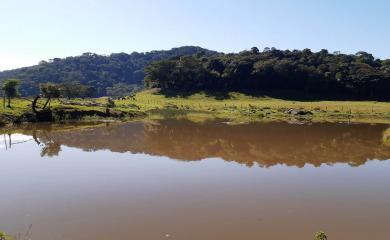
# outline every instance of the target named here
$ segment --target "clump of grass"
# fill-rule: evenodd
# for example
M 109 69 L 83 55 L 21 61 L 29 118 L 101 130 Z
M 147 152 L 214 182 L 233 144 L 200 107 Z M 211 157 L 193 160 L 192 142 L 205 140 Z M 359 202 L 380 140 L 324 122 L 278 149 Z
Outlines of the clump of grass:
M 0 240 L 13 240 L 13 238 L 7 234 L 3 232 L 0 232 Z
M 84 116 L 80 119 L 83 121 L 90 122 L 98 121 L 102 119 L 103 118 L 99 116 L 95 114 L 95 115 Z
M 388 128 L 383 134 L 383 141 L 384 145 L 389 146 L 390 148 L 390 128 Z
M 320 231 L 316 233 L 314 237 L 314 240 L 327 240 L 328 238 L 326 234 L 322 231 Z

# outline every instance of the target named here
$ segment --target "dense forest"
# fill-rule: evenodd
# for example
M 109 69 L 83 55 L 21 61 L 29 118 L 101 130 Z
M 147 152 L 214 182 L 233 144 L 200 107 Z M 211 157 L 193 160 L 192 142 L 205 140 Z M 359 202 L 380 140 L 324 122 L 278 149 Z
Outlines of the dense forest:
M 390 99 L 390 59 L 385 60 L 375 59 L 372 54 L 361 52 L 351 55 L 342 54 L 338 52 L 330 53 L 325 49 L 315 53 L 308 49 L 291 51 L 272 48 L 267 48 L 261 51 L 254 47 L 250 50 L 234 54 L 218 54 L 210 56 L 202 56 L 196 55 L 179 57 L 155 62 L 146 67 L 146 75 L 145 82 L 147 86 L 154 88 L 160 88 L 169 92 L 218 91 L 224 92 L 237 91 L 257 92 L 261 91 L 289 93 L 293 92 L 300 93 L 302 97 L 308 95 L 315 96 L 324 96 L 329 98 L 342 97 L 346 98 L 383 99 Z
M 37 65 L 8 71 L 0 72 L 0 83 L 6 79 L 13 78 L 21 80 L 20 93 L 25 96 L 38 95 L 40 84 L 49 82 L 54 83 L 63 83 L 70 85 L 91 86 L 94 90 L 93 96 L 114 95 L 122 95 L 131 91 L 135 88 L 143 87 L 144 71 L 145 66 L 155 61 L 173 58 L 186 55 L 194 55 L 210 56 L 218 53 L 198 47 L 190 46 L 184 47 L 176 48 L 166 51 L 154 51 L 143 53 L 134 52 L 130 54 L 122 53 L 118 53 L 107 56 L 99 55 L 91 53 L 85 53 L 80 56 L 72 57 L 68 57 L 64 59 L 56 58 L 46 61 L 42 61 Z
M 268 92 L 278 92 L 282 97 L 286 97 L 292 93 L 302 96 L 320 96 L 332 99 L 336 98 L 385 99 L 390 99 L 390 59 L 384 60 L 374 58 L 372 54 L 361 52 L 349 55 L 338 52 L 330 53 L 325 49 L 314 53 L 310 49 L 298 50 L 280 50 L 273 48 L 266 48 L 262 51 L 255 47 L 238 53 L 224 54 L 197 47 L 187 46 L 164 51 L 155 51 L 144 53 L 119 53 L 106 56 L 89 53 L 74 57 L 68 57 L 64 59 L 57 58 L 41 62 L 35 66 L 0 72 L 0 83 L 6 79 L 11 78 L 21 79 L 20 93 L 25 96 L 30 96 L 38 94 L 40 85 L 47 82 L 69 86 L 78 86 L 91 96 L 122 96 L 145 86 L 152 88 L 161 88 L 165 92 L 188 93 L 198 91 L 219 92 L 238 91 L 251 93 Z

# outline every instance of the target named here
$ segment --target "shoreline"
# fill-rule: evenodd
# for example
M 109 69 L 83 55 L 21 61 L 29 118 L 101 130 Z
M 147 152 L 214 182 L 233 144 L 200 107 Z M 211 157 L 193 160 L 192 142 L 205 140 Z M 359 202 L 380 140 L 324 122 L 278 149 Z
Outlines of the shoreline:
M 253 97 L 238 93 L 230 93 L 227 99 L 221 99 L 201 93 L 194 94 L 186 97 L 169 97 L 149 90 L 137 93 L 134 97 L 114 100 L 114 106 L 106 107 L 107 98 L 60 100 L 53 100 L 50 110 L 34 114 L 31 108 L 31 102 L 24 98 L 13 100 L 13 108 L 1 108 L 0 113 L 0 127 L 15 124 L 37 122 L 87 122 L 92 121 L 107 122 L 124 121 L 142 119 L 183 118 L 195 121 L 202 121 L 216 119 L 222 119 L 233 122 L 270 122 L 274 121 L 295 122 L 336 122 L 359 123 L 390 124 L 390 102 L 358 101 L 294 101 L 262 97 Z

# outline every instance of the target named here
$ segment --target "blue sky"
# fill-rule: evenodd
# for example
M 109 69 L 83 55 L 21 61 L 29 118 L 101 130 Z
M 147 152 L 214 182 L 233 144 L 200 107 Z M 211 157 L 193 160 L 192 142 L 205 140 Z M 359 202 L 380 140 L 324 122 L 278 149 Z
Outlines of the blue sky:
M 297 49 L 310 48 L 315 51 L 325 48 L 334 51 L 353 53 L 362 50 L 373 53 L 377 57 L 390 59 L 390 1 L 382 0 L 255 0 L 103 0 L 0 0 L 0 70 L 37 64 L 39 60 L 76 55 L 86 52 L 93 52 L 101 54 L 108 54 L 114 52 L 124 52 L 157 50 L 186 45 L 194 45 L 225 52 L 235 52 L 257 46 L 261 49 L 265 47 L 275 47 L 283 49 Z

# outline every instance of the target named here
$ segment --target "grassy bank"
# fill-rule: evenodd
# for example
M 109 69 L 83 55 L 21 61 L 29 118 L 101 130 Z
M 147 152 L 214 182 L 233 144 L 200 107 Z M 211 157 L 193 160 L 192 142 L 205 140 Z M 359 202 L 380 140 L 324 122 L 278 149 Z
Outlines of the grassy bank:
M 62 100 L 56 99 L 51 101 L 50 111 L 43 111 L 38 114 L 33 113 L 31 106 L 32 104 L 32 100 L 26 99 L 14 99 L 12 102 L 12 108 L 0 108 L 0 126 L 5 125 L 10 123 L 31 122 L 49 121 L 54 122 L 79 121 L 99 121 L 103 120 L 108 121 L 113 120 L 145 117 L 145 113 L 133 108 L 127 108 L 111 107 L 107 109 L 107 98 L 101 98 L 99 99 L 74 99 L 70 100 L 60 99 Z M 38 104 L 38 107 L 42 107 L 44 103 L 43 101 Z
M 54 100 L 51 104 L 51 121 L 65 121 L 72 120 L 83 121 L 129 119 L 145 117 L 152 118 L 165 118 L 169 117 L 184 118 L 200 121 L 205 119 L 218 118 L 239 122 L 244 121 L 308 121 L 319 122 L 323 121 L 336 122 L 340 121 L 347 122 L 390 123 L 390 102 L 362 101 L 295 101 L 266 97 L 255 97 L 239 93 L 230 93 L 222 97 L 210 96 L 204 93 L 199 93 L 183 97 L 169 97 L 152 90 L 137 93 L 134 98 L 129 98 L 114 101 L 115 105 L 107 112 L 107 98 L 94 99 Z M 38 120 L 31 110 L 31 101 L 24 99 L 14 99 L 12 108 L 0 108 L 0 123 L 32 121 Z
M 272 121 L 279 120 L 288 121 L 303 120 L 319 122 L 324 121 L 335 122 L 339 121 L 352 122 L 385 123 L 390 123 L 390 102 L 360 101 L 292 101 L 266 97 L 255 97 L 246 95 L 239 93 L 230 93 L 222 98 L 214 96 L 209 96 L 203 93 L 194 94 L 186 97 L 168 97 L 150 90 L 141 92 L 136 95 L 134 100 L 121 100 L 116 102 L 116 105 L 123 107 L 135 105 L 140 110 L 148 113 L 152 117 L 165 117 L 170 116 L 185 117 L 194 119 L 211 118 L 217 118 L 228 119 L 234 121 Z

